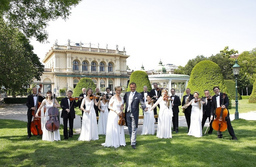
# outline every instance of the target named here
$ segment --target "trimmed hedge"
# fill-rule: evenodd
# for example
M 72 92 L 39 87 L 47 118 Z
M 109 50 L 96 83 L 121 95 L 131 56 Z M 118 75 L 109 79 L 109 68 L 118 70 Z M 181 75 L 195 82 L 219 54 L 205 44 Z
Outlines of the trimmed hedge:
M 4 103 L 9 104 L 25 104 L 27 101 L 27 97 L 21 98 L 13 98 L 9 97 L 11 98 L 4 98 Z
M 143 87 L 145 86 L 149 87 L 148 88 L 149 93 L 151 90 L 151 86 L 147 73 L 143 71 L 135 71 L 131 74 L 129 83 L 126 91 L 129 92 L 130 90 L 129 84 L 132 82 L 135 82 L 137 86 L 136 91 L 139 92 L 143 92 Z
M 204 96 L 204 90 L 209 90 L 211 95 L 214 95 L 213 88 L 215 86 L 219 86 L 221 92 L 227 92 L 227 89 L 224 83 L 224 80 L 221 71 L 220 67 L 215 63 L 209 60 L 204 60 L 196 64 L 191 73 L 190 80 L 189 80 L 187 88 L 190 88 L 192 94 L 196 91 L 198 92 L 200 97 L 203 96 Z
M 93 79 L 87 78 L 84 78 L 80 79 L 80 80 L 73 91 L 74 93 L 73 92 L 73 97 L 78 97 L 82 92 L 82 88 L 86 88 L 86 89 L 90 88 L 94 91 L 96 87 L 96 86 L 92 80 Z
M 245 96 L 241 96 L 242 99 L 249 99 L 250 96 L 249 96 L 243 95 Z
M 256 103 L 256 79 L 253 85 L 253 89 L 251 94 L 249 98 L 249 103 Z
M 236 96 L 236 91 L 235 82 L 232 80 L 224 80 L 225 85 L 227 89 L 227 92 L 225 92 L 229 95 L 229 99 L 231 99 L 235 100 Z M 239 95 L 238 93 L 238 97 L 241 97 Z

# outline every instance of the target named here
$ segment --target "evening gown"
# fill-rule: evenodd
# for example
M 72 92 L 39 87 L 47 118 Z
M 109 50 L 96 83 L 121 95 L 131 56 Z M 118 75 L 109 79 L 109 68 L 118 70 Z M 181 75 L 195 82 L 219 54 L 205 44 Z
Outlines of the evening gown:
M 201 108 L 199 108 L 199 102 L 195 103 L 193 98 L 191 105 L 192 107 L 191 111 L 191 115 L 190 128 L 188 134 L 189 135 L 196 137 L 202 137 L 202 121 L 203 107 L 201 103 Z
M 100 134 L 104 134 L 105 136 L 106 132 L 106 129 L 108 117 L 108 112 L 109 114 L 108 107 L 108 102 L 105 103 L 105 104 L 101 101 L 100 100 L 101 109 L 105 111 L 104 112 L 100 111 L 99 119 L 98 124 L 98 133 Z
M 163 100 L 163 97 L 161 96 L 154 105 L 154 106 L 158 106 L 156 105 L 160 104 L 160 108 L 159 113 L 158 120 L 157 135 L 155 135 L 159 138 L 172 138 L 172 127 L 171 129 L 172 123 L 172 118 L 173 114 L 171 106 L 171 102 L 170 101 L 170 106 L 167 106 L 167 101 Z
M 42 108 L 41 113 L 41 128 L 43 132 L 42 136 L 42 140 L 47 141 L 57 141 L 61 140 L 60 135 L 59 129 L 55 131 L 52 132 L 47 130 L 45 127 L 46 123 L 49 118 L 48 113 L 49 108 L 53 107 L 53 102 L 51 103 L 47 103 L 49 102 L 45 99 L 44 98 L 45 104 L 46 105 Z M 46 112 L 44 114 L 44 108 L 46 108 Z
M 82 124 L 81 131 L 80 135 L 78 139 L 80 141 L 84 141 L 97 140 L 99 139 L 98 134 L 97 122 L 96 115 L 94 107 L 94 101 L 92 100 L 89 101 L 87 98 L 84 98 L 85 102 L 86 110 L 90 110 L 89 115 L 88 112 L 84 112 L 82 119 Z
M 148 110 L 146 111 L 144 111 L 144 117 L 142 131 L 142 135 L 154 135 L 155 133 L 155 122 L 154 113 L 153 109 L 152 111 L 150 110 L 152 106 L 150 103 L 149 105 L 146 101 L 146 108 L 148 108 Z
M 102 144 L 103 146 L 108 147 L 114 147 L 116 148 L 120 146 L 124 146 L 126 145 L 125 138 L 124 130 L 124 126 L 119 126 L 118 123 L 119 117 L 116 113 L 117 111 L 118 114 L 121 110 L 121 105 L 123 104 L 123 100 L 121 97 L 122 101 L 120 101 L 114 96 L 112 96 L 109 103 L 109 107 L 110 111 L 109 111 L 107 124 L 106 133 L 105 143 Z M 116 112 L 115 112 L 111 110 L 115 110 Z

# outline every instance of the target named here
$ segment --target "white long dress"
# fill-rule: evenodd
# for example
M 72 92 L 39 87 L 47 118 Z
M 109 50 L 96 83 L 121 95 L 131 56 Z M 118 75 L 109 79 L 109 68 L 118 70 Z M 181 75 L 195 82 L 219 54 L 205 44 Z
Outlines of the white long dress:
M 146 108 L 148 108 L 148 110 L 146 111 L 144 111 L 144 117 L 142 131 L 142 135 L 154 135 L 155 133 L 155 120 L 153 110 L 151 110 L 152 105 L 147 103 L 146 101 Z
M 193 98 L 191 105 L 192 107 L 191 111 L 191 115 L 190 128 L 188 134 L 189 135 L 196 137 L 202 137 L 202 125 L 201 123 L 202 121 L 203 107 L 201 103 L 201 108 L 199 108 L 199 102 L 195 103 Z
M 123 104 L 123 100 L 121 97 L 122 101 L 120 101 L 114 96 L 112 97 L 111 98 L 109 104 L 110 111 L 109 111 L 107 124 L 106 133 L 105 143 L 102 144 L 103 146 L 108 147 L 114 147 L 116 148 L 120 146 L 124 146 L 126 145 L 125 138 L 124 130 L 124 126 L 119 126 L 118 123 L 119 117 L 116 113 L 116 112 L 119 113 L 121 110 L 121 105 Z M 112 111 L 112 110 L 114 110 L 117 112 Z
M 159 104 L 160 104 L 160 108 L 159 112 L 158 121 L 157 135 L 155 135 L 159 138 L 172 138 L 172 127 L 171 129 L 172 123 L 172 118 L 173 114 L 171 106 L 171 103 L 169 107 L 166 105 L 168 104 L 165 100 L 164 101 L 162 96 L 161 96 L 154 105 L 153 107 L 155 107 Z
M 42 140 L 47 141 L 57 141 L 61 140 L 60 135 L 59 128 L 58 130 L 53 132 L 49 131 L 45 128 L 45 125 L 48 119 L 49 119 L 48 112 L 49 108 L 53 107 L 53 101 L 52 103 L 48 103 L 46 99 L 44 99 L 43 102 L 45 101 L 45 106 L 43 108 L 45 107 L 46 108 L 46 112 L 44 114 L 44 110 L 41 110 L 41 118 L 42 116 L 41 123 L 42 126 L 41 127 L 43 132 L 42 136 Z
M 98 124 L 98 133 L 100 134 L 104 134 L 105 136 L 106 132 L 106 129 L 108 117 L 108 111 L 109 113 L 108 108 L 108 102 L 105 103 L 105 104 L 101 101 L 100 100 L 101 109 L 105 111 L 104 112 L 100 111 L 99 119 Z
M 82 99 L 84 100 L 86 106 L 86 110 L 90 110 L 89 115 L 88 112 L 84 112 L 82 119 L 82 124 L 81 131 L 80 135 L 78 139 L 80 141 L 84 141 L 97 140 L 99 139 L 98 134 L 97 122 L 96 115 L 94 107 L 94 102 L 93 100 L 89 100 L 86 98 Z

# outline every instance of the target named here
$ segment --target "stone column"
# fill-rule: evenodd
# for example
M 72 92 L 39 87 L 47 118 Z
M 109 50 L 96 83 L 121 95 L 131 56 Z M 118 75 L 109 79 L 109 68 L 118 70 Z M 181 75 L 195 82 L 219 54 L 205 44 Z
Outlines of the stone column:
M 168 85 L 168 89 L 170 95 L 171 93 L 172 83 L 172 79 L 169 79 Z

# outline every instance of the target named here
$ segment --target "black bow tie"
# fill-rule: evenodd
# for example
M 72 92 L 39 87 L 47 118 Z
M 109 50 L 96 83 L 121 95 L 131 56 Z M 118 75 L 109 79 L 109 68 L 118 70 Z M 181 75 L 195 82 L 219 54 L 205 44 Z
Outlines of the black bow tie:
M 37 95 L 33 95 L 33 97 L 37 97 Z
M 221 95 L 219 95 L 219 94 L 215 96 L 217 97 Z

